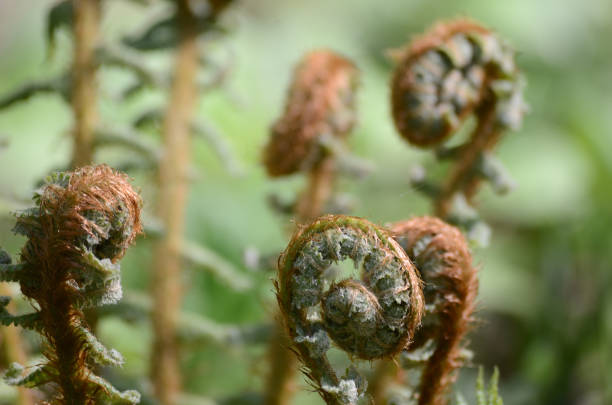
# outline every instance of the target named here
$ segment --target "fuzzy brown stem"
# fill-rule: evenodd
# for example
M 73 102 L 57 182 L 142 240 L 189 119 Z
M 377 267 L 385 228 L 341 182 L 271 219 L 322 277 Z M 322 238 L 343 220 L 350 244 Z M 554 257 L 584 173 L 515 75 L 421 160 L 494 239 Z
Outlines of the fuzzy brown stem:
M 186 201 L 188 193 L 188 170 L 190 159 L 190 126 L 196 98 L 196 89 L 195 84 L 198 60 L 196 22 L 187 0 L 182 0 L 178 2 L 180 41 L 176 56 L 174 76 L 170 98 L 163 125 L 164 154 L 159 167 L 159 196 L 157 213 L 164 225 L 165 235 L 156 243 L 154 255 L 152 291 L 155 304 L 152 317 L 155 336 L 153 346 L 151 370 L 155 393 L 161 404 L 172 405 L 176 403 L 176 398 L 180 388 L 180 372 L 178 350 L 176 339 L 176 319 L 182 299 L 180 246 L 183 240 Z
M 385 359 L 381 359 L 376 367 L 373 375 L 370 379 L 368 385 L 368 393 L 374 405 L 383 405 L 387 403 L 387 396 L 389 387 L 396 383 L 401 382 L 403 371 L 392 361 Z
M 297 204 L 296 211 L 296 221 L 300 224 L 307 223 L 315 219 L 324 213 L 326 204 L 332 194 L 335 175 L 335 162 L 332 156 L 326 156 L 312 168 L 308 175 L 308 183 L 306 188 L 301 195 Z
M 11 325 L 3 327 L 2 334 L 6 356 L 9 362 L 16 362 L 20 364 L 26 364 L 27 360 L 27 354 L 22 340 L 17 327 Z M 17 405 L 34 405 L 34 400 L 31 391 L 23 387 L 17 387 L 18 397 Z M 5 296 L 11 296 L 12 292 L 7 284 L 2 283 L 0 286 L 0 295 Z M 8 304 L 7 308 L 10 312 L 14 312 L 14 305 L 12 301 Z
M 494 98 L 489 98 L 479 109 L 477 114 L 478 120 L 477 126 L 468 144 L 463 148 L 455 166 L 435 203 L 435 215 L 441 218 L 447 218 L 452 208 L 452 204 L 453 198 L 457 192 L 462 191 L 468 201 L 472 200 L 479 186 L 481 179 L 474 174 L 474 167 L 482 152 L 490 149 L 498 142 L 501 132 L 497 129 L 496 104 Z
M 436 348 L 432 356 L 429 360 L 421 377 L 418 405 L 446 405 L 448 401 L 447 391 L 456 378 L 455 370 L 462 365 L 460 360 L 462 339 L 468 331 L 468 325 L 471 321 L 477 289 L 476 271 L 465 272 L 468 277 L 465 281 L 467 287 L 465 299 L 453 306 L 449 306 L 447 310 L 440 314 L 440 324 L 444 326 L 439 329 L 436 339 Z
M 75 168 L 91 164 L 93 157 L 93 143 L 94 129 L 97 119 L 97 102 L 96 65 L 94 53 L 98 36 L 100 13 L 100 0 L 74 0 L 74 57 L 72 69 L 72 106 L 74 117 L 74 127 L 73 131 L 74 141 L 71 166 Z
M 66 297 L 59 294 L 54 294 L 50 291 L 47 300 L 51 307 L 40 310 L 49 343 L 53 351 L 49 356 L 51 360 L 56 366 L 59 376 L 57 380 L 62 396 L 62 405 L 96 405 L 95 394 L 91 390 L 86 379 L 90 372 L 86 365 L 86 353 L 83 349 L 82 335 L 78 331 L 78 318 L 84 317 L 82 313 L 72 308 Z
M 291 342 L 278 315 L 274 333 L 269 343 L 268 353 L 270 364 L 270 369 L 266 384 L 265 405 L 287 405 L 295 391 L 295 377 L 297 369 L 297 360 L 294 353 L 290 350 Z

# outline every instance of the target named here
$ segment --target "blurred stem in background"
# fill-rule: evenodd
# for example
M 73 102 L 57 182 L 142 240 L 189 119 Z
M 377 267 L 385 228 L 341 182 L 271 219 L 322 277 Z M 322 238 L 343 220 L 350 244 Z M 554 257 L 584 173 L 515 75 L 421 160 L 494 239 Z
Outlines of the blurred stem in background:
M 74 20 L 74 55 L 72 73 L 72 105 L 74 116 L 74 141 L 71 168 L 77 168 L 91 163 L 93 159 L 93 145 L 94 131 L 97 119 L 97 89 L 95 51 L 98 35 L 100 20 L 100 0 L 73 0 Z
M 157 205 L 157 215 L 164 227 L 165 233 L 156 243 L 154 251 L 152 290 L 155 305 L 153 312 L 154 339 L 152 353 L 151 372 L 156 396 L 163 405 L 175 405 L 181 383 L 178 346 L 176 340 L 176 324 L 182 296 L 181 275 L 182 261 L 180 253 L 184 230 L 186 201 L 188 190 L 188 170 L 190 163 L 190 126 L 196 98 L 196 77 L 198 61 L 196 21 L 187 0 L 177 0 L 177 6 L 179 41 L 176 53 L 175 68 L 171 92 L 163 125 L 163 137 L 164 151 L 159 167 L 158 179 L 159 183 L 159 195 Z

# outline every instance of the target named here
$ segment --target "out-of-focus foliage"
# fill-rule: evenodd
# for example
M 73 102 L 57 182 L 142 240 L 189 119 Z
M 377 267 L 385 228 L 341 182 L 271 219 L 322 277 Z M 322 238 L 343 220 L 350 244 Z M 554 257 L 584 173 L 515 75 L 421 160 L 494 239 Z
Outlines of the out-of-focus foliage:
M 244 0 L 227 13 L 225 23 L 231 33 L 227 41 L 235 56 L 233 76 L 221 92 L 204 92 L 197 114 L 218 126 L 245 165 L 243 177 L 231 178 L 207 145 L 195 142 L 194 181 L 188 208 L 188 239 L 206 246 L 228 260 L 256 286 L 247 293 L 235 291 L 207 272 L 185 271 L 185 282 L 191 285 L 183 307 L 220 323 L 252 324 L 268 320 L 273 302 L 270 273 L 248 273 L 242 263 L 243 248 L 253 246 L 264 252 L 279 251 L 285 244 L 286 224 L 266 206 L 265 196 L 271 192 L 290 197 L 303 186 L 298 179 L 267 181 L 260 159 L 272 120 L 279 114 L 293 64 L 308 50 L 327 46 L 348 56 L 362 69 L 362 89 L 358 95 L 359 124 L 349 142 L 355 154 L 371 159 L 377 169 L 363 181 L 344 180 L 339 187 L 353 194 L 356 204 L 355 214 L 383 224 L 430 211 L 427 201 L 409 185 L 410 169 L 419 163 L 431 168 L 433 162 L 427 154 L 408 147 L 393 130 L 389 109 L 388 84 L 393 65 L 384 51 L 400 46 L 438 19 L 467 14 L 499 32 L 518 50 L 517 62 L 528 80 L 526 99 L 531 109 L 520 131 L 507 134 L 497 152 L 518 185 L 512 193 L 501 198 L 485 187 L 479 199 L 481 214 L 494 230 L 489 248 L 475 250 L 481 281 L 478 316 L 482 321 L 472 335 L 475 364 L 498 365 L 501 372 L 499 387 L 506 404 L 601 404 L 612 403 L 612 270 L 612 72 L 612 2 L 605 0 L 432 1 L 314 0 Z M 59 95 L 48 94 L 22 102 L 0 113 L 0 244 L 13 253 L 23 242 L 9 233 L 13 222 L 7 213 L 27 202 L 38 179 L 69 161 L 71 114 Z M 0 95 L 30 80 L 54 80 L 68 63 L 71 53 L 69 36 L 61 29 L 56 34 L 54 59 L 47 61 L 44 35 L 46 11 L 53 2 L 49 0 L 0 1 Z M 185 391 L 222 399 L 242 390 L 259 390 L 265 370 L 263 349 L 220 350 L 213 344 L 192 346 L 184 355 Z M 103 130 L 126 126 L 142 111 L 163 105 L 164 92 L 147 89 L 121 103 L 115 102 L 136 79 L 131 72 L 103 67 L 100 78 L 100 121 Z M 146 323 L 129 324 L 110 316 L 98 326 L 103 343 L 118 349 L 126 357 L 124 373 L 136 379 L 146 374 L 150 331 Z M 152 2 L 143 16 L 142 7 L 126 1 L 104 1 L 103 36 L 110 44 L 160 18 L 166 8 L 164 2 Z M 147 291 L 151 241 L 144 239 L 123 259 L 122 276 L 125 290 Z M 457 389 L 471 404 L 475 370 L 464 370 Z M 121 164 L 122 154 L 109 148 L 97 156 L 98 161 Z M 316 394 L 304 391 L 296 398 L 299 404 L 320 403 Z M 165 68 L 171 62 L 162 54 L 153 56 L 152 68 Z M 142 186 L 146 202 L 151 178 L 140 174 L 135 181 Z M 209 53 L 222 59 L 226 50 L 211 43 Z M 155 139 L 142 134 L 143 143 Z

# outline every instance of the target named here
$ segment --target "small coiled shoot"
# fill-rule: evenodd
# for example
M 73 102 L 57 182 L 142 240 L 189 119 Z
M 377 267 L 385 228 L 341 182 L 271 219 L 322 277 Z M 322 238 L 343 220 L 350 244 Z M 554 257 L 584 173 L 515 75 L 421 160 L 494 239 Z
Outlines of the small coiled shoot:
M 307 54 L 298 65 L 295 71 L 283 115 L 272 127 L 270 139 L 264 150 L 264 164 L 270 177 L 287 176 L 301 171 L 309 176 L 307 185 L 293 208 L 298 223 L 308 223 L 323 213 L 333 192 L 333 185 L 338 169 L 338 154 L 342 148 L 339 144 L 353 128 L 356 122 L 355 95 L 358 79 L 358 70 L 351 61 L 329 50 L 317 50 Z
M 331 345 L 330 339 L 352 358 L 369 360 L 392 357 L 406 347 L 420 322 L 423 306 L 421 286 L 416 270 L 403 250 L 387 232 L 366 220 L 354 217 L 328 215 L 297 231 L 279 259 L 279 274 L 276 286 L 278 301 L 291 339 L 310 379 L 327 404 L 354 404 L 366 389 L 367 383 L 352 366 L 343 377 L 339 377 L 333 369 L 326 354 Z M 326 279 L 325 272 L 334 262 L 351 259 L 357 268 L 361 268 L 361 279 L 349 278 L 337 282 Z
M 320 160 L 323 150 L 318 142 L 322 136 L 327 135 L 342 138 L 350 132 L 356 122 L 355 107 L 355 90 L 358 78 L 357 69 L 352 62 L 332 51 L 318 50 L 306 54 L 296 68 L 283 115 L 272 127 L 270 139 L 264 150 L 264 164 L 270 177 L 275 177 L 288 175 L 301 171 L 307 171 Z
M 412 351 L 423 347 L 432 339 L 435 344 L 435 349 L 427 361 L 421 377 L 418 401 L 419 405 L 446 405 L 448 391 L 456 377 L 455 370 L 461 366 L 462 340 L 473 322 L 473 313 L 478 287 L 477 271 L 472 265 L 472 258 L 465 239 L 458 229 L 434 217 L 419 217 L 393 224 L 390 229 L 396 241 L 402 246 L 417 268 L 424 283 L 423 289 L 426 306 L 425 316 L 422 328 L 417 331 L 413 342 L 407 350 Z
M 391 90 L 392 113 L 396 128 L 405 140 L 414 145 L 427 148 L 436 147 L 441 148 L 444 142 L 459 129 L 468 117 L 475 115 L 477 124 L 468 142 L 448 150 L 440 149 L 437 157 L 455 159 L 456 164 L 442 186 L 434 187 L 436 216 L 449 220 L 457 198 L 463 198 L 470 204 L 483 177 L 489 179 L 501 193 L 508 190 L 508 185 L 495 184 L 503 180 L 507 183 L 506 177 L 500 175 L 499 166 L 490 153 L 505 129 L 517 129 L 527 108 L 522 96 L 524 79 L 516 65 L 514 51 L 494 33 L 478 24 L 465 18 L 436 24 L 430 31 L 414 40 L 403 55 L 392 79 Z

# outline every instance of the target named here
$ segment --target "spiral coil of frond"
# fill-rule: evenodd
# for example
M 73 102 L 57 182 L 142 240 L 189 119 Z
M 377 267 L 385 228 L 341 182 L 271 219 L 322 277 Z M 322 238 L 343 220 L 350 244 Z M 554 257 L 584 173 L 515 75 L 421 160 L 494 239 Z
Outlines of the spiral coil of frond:
M 330 404 L 353 404 L 363 393 L 367 384 L 354 368 L 350 368 L 344 377 L 338 377 L 325 354 L 331 345 L 330 339 L 353 358 L 372 359 L 391 357 L 400 351 L 407 345 L 420 321 L 423 308 L 423 299 L 420 282 L 416 270 L 403 250 L 387 232 L 366 220 L 354 217 L 329 215 L 322 217 L 296 233 L 279 260 L 279 277 L 277 285 L 277 297 L 290 335 L 309 376 L 326 402 Z M 325 272 L 334 262 L 351 259 L 357 267 L 362 267 L 361 280 L 352 278 L 330 283 L 325 279 Z
M 391 88 L 392 115 L 397 129 L 404 139 L 419 147 L 438 147 L 460 128 L 463 122 L 472 115 L 476 115 L 477 125 L 469 140 L 464 144 L 437 156 L 455 159 L 456 163 L 444 184 L 436 188 L 436 215 L 449 220 L 455 198 L 460 194 L 470 203 L 482 178 L 488 178 L 500 193 L 509 190 L 509 184 L 496 184 L 507 180 L 489 153 L 506 129 L 516 129 L 520 126 L 526 107 L 522 94 L 525 81 L 516 64 L 514 51 L 501 39 L 491 31 L 474 22 L 464 19 L 437 23 L 429 32 L 414 40 L 404 53 L 392 79 Z

